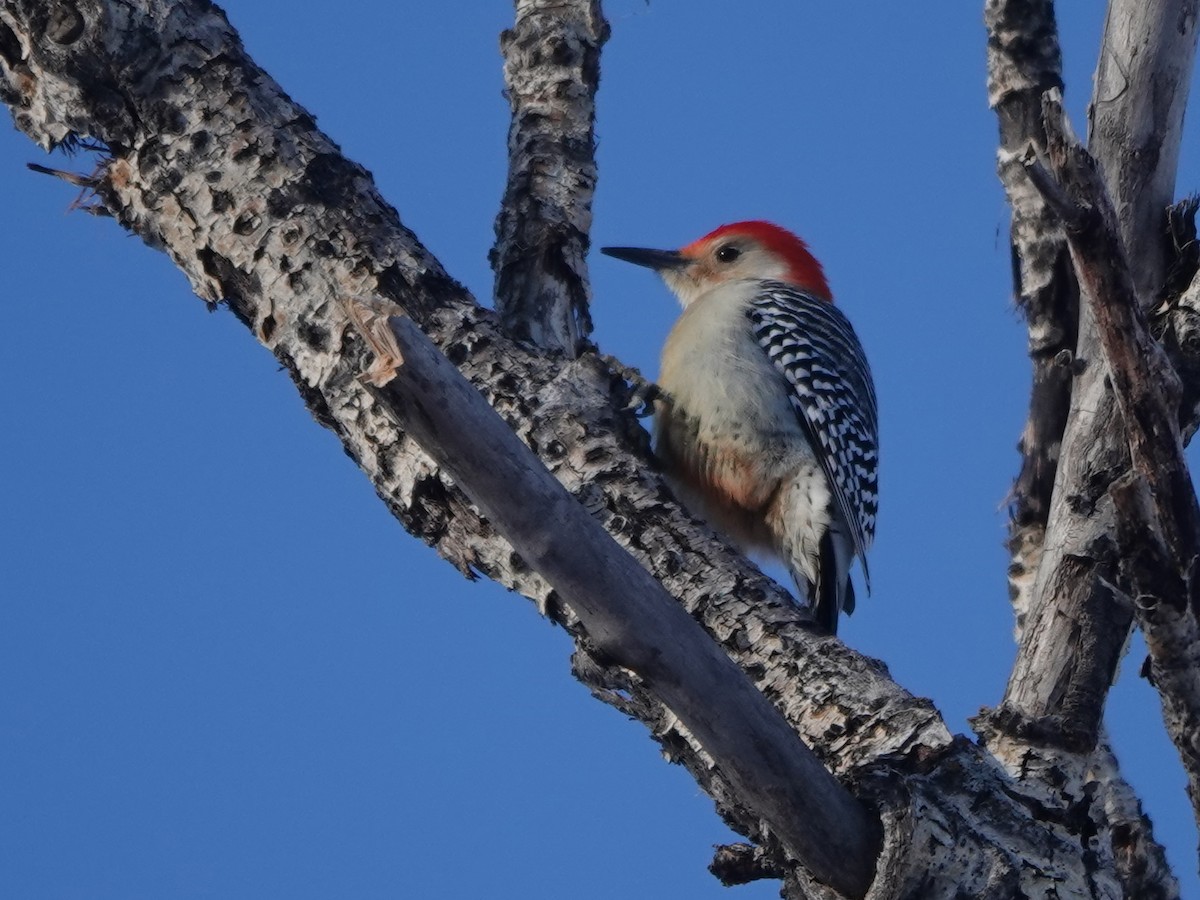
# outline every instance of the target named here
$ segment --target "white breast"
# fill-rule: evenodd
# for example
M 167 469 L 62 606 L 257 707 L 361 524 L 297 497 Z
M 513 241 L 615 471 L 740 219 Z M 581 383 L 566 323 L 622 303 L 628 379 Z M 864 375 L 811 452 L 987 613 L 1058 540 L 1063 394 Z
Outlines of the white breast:
M 806 448 L 808 444 L 789 401 L 789 387 L 754 338 L 745 310 L 758 285 L 753 280 L 724 284 L 700 296 L 686 307 L 668 337 L 663 350 L 659 382 L 678 413 L 697 419 L 698 438 L 705 443 L 731 441 L 741 447 L 771 453 L 796 445 L 797 438 Z

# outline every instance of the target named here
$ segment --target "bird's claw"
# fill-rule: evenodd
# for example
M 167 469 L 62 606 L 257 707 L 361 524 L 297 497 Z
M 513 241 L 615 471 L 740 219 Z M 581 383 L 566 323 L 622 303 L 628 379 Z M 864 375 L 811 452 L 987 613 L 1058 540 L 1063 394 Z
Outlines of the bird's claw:
M 631 412 L 641 419 L 653 414 L 655 402 L 663 398 L 664 394 L 660 387 L 647 379 L 634 367 L 625 364 L 610 355 L 604 355 L 603 359 L 613 372 L 620 376 L 629 386 L 627 401 L 621 411 Z

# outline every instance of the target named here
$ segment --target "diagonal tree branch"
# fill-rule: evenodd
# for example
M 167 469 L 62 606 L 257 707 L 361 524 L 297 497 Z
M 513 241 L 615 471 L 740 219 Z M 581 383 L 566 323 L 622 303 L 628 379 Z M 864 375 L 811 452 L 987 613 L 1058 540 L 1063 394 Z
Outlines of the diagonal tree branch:
M 880 846 L 879 823 L 839 784 L 751 682 L 642 566 L 623 550 L 545 468 L 409 318 L 388 319 L 392 332 L 382 341 L 367 340 L 378 357 L 401 361 L 385 380 L 376 377 L 381 403 L 446 471 L 532 568 L 541 573 L 577 617 L 588 638 L 589 654 L 628 671 L 665 703 L 706 751 L 736 793 L 766 820 L 772 833 L 821 881 L 852 897 L 863 897 L 872 880 Z M 524 502 L 513 504 L 514 491 Z
M 496 226 L 497 242 L 490 255 L 496 278 L 496 307 L 506 330 L 516 338 L 575 357 L 591 329 L 586 259 L 591 223 L 591 202 L 597 177 L 594 155 L 595 94 L 598 87 L 600 50 L 610 32 L 597 0 L 516 0 L 516 25 L 501 36 L 507 94 L 513 111 L 508 141 L 509 160 L 508 183 Z

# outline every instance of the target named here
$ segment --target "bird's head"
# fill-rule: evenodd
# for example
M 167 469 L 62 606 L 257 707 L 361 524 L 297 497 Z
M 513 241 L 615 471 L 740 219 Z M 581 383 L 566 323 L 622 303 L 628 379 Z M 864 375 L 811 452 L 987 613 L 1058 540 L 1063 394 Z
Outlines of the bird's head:
M 832 296 L 821 266 L 800 238 L 783 228 L 765 221 L 746 221 L 722 226 L 679 250 L 658 250 L 623 247 L 607 247 L 600 249 L 603 254 L 657 270 L 685 307 L 713 288 L 732 281 L 749 280 L 776 280 L 792 284 L 818 298 L 831 301 Z

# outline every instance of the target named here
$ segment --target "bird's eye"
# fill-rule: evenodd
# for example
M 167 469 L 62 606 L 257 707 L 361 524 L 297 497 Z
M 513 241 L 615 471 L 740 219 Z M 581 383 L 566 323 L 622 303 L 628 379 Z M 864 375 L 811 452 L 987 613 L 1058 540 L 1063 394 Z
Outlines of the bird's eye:
M 717 250 L 716 255 L 717 260 L 723 263 L 731 263 L 740 256 L 742 251 L 737 247 L 733 245 L 724 245 Z

